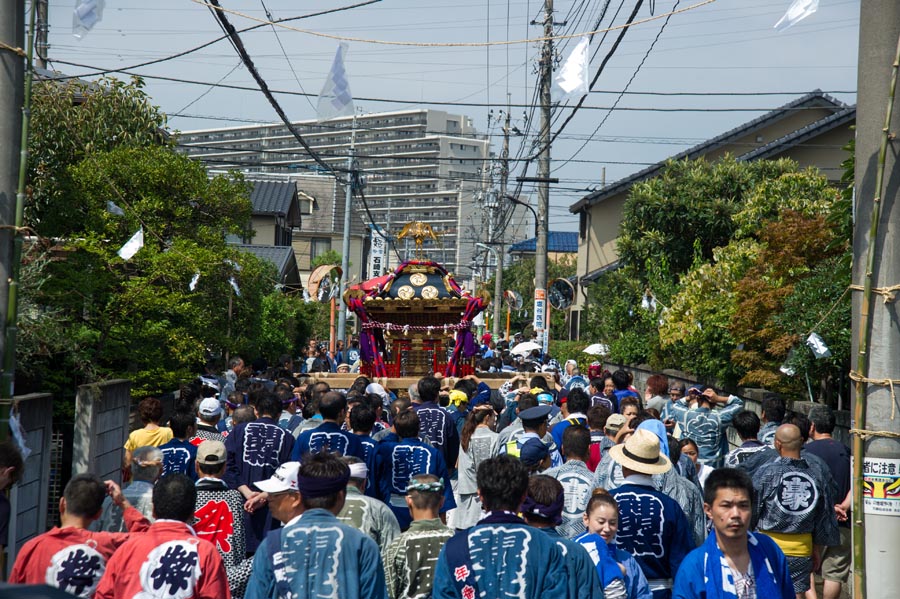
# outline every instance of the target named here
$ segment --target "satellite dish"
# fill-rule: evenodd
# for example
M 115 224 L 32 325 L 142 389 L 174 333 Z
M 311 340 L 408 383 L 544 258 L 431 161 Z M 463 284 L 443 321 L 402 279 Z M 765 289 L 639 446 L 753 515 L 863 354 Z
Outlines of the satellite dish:
M 575 289 L 571 282 L 564 278 L 559 278 L 552 281 L 549 286 L 549 302 L 552 307 L 557 310 L 564 310 L 569 308 L 573 304 L 575 296 Z

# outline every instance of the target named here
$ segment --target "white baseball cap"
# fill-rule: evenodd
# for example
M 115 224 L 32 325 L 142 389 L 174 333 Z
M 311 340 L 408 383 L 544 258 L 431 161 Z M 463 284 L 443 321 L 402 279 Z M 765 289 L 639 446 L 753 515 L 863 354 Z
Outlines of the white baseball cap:
M 301 462 L 293 461 L 283 463 L 269 479 L 255 483 L 255 486 L 262 491 L 269 493 L 279 493 L 287 491 L 298 491 L 298 474 Z
M 218 399 L 209 397 L 202 400 L 199 405 L 198 411 L 200 415 L 210 417 L 221 415 L 222 411 L 221 405 Z

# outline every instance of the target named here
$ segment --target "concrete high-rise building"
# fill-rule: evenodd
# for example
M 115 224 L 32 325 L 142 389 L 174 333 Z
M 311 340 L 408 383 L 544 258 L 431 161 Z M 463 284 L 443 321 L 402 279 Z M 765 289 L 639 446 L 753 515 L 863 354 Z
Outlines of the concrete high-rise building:
M 353 209 L 367 225 L 374 223 L 388 232 L 392 238 L 408 223 L 416 220 L 428 223 L 438 235 L 438 241 L 426 245 L 426 257 L 442 263 L 462 281 L 471 277 L 475 243 L 485 239 L 485 222 L 482 199 L 489 184 L 490 143 L 486 136 L 478 134 L 468 117 L 430 109 L 412 109 L 401 111 L 361 115 L 356 117 L 354 154 L 367 183 L 364 191 L 368 212 L 359 197 L 353 198 Z M 179 148 L 189 156 L 204 162 L 210 172 L 236 168 L 251 178 L 264 174 L 307 175 L 323 171 L 282 123 L 273 123 L 181 132 L 178 139 Z M 294 123 L 304 138 L 327 164 L 345 169 L 350 149 L 352 116 L 324 122 L 302 121 Z M 414 258 L 414 244 L 411 239 L 395 240 L 387 266 L 392 268 L 401 259 Z

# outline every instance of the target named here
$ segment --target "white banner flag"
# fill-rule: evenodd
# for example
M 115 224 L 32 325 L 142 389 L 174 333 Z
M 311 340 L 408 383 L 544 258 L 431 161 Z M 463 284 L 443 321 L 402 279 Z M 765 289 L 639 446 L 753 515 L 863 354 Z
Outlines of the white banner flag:
M 201 276 L 199 272 L 194 274 L 189 284 L 189 288 L 190 292 L 195 290 Z
M 371 245 L 369 254 L 368 273 L 368 278 L 374 278 L 381 275 L 385 266 L 385 261 L 387 241 L 383 234 L 380 231 L 373 228 L 371 231 Z
M 102 20 L 103 12 L 105 5 L 105 0 L 77 0 L 73 12 L 73 35 L 79 40 L 98 23 Z
M 344 56 L 349 46 L 342 42 L 338 47 L 329 74 L 319 95 L 317 106 L 317 122 L 322 122 L 336 117 L 354 115 L 354 105 L 347 75 L 344 65 Z
M 124 216 L 125 214 L 124 210 L 117 205 L 111 201 L 107 201 L 107 211 L 115 215 L 120 216 Z
M 786 12 L 779 21 L 775 24 L 774 28 L 780 31 L 788 28 L 816 12 L 818 8 L 819 0 L 794 0 Z
M 820 335 L 816 333 L 811 333 L 806 341 L 807 346 L 809 346 L 817 359 L 828 357 L 832 355 L 828 347 Z
M 144 246 L 144 235 L 141 227 L 118 251 L 117 254 L 124 260 L 129 260 Z
M 556 84 L 565 94 L 579 97 L 589 93 L 590 39 L 584 35 L 566 59 L 555 79 Z
M 241 297 L 241 292 L 239 288 L 238 284 L 234 277 L 233 276 L 229 278 L 229 282 L 234 291 L 237 296 L 237 297 Z

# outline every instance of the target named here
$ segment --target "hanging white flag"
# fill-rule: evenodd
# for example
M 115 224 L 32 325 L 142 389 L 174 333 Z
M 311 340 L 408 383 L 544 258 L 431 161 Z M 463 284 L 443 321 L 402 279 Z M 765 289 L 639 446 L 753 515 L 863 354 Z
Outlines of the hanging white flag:
M 144 246 L 144 238 L 143 229 L 141 228 L 118 250 L 117 254 L 124 260 L 129 260 Z
M 105 5 L 105 0 L 77 0 L 73 12 L 73 35 L 78 39 L 82 39 L 84 35 L 102 20 L 103 12 Z
M 819 0 L 794 0 L 786 12 L 779 21 L 775 24 L 774 28 L 780 31 L 788 28 L 816 12 L 818 8 Z
M 590 38 L 584 35 L 566 59 L 555 79 L 556 85 L 566 94 L 580 97 L 589 93 Z
M 233 276 L 229 278 L 229 282 L 233 289 L 235 293 L 238 297 L 241 297 L 241 292 L 239 288 L 238 284 Z
M 111 201 L 107 201 L 107 211 L 115 215 L 120 216 L 124 216 L 125 214 L 124 210 Z
M 198 272 L 193 275 L 192 279 L 189 284 L 189 288 L 191 292 L 195 290 L 197 285 L 200 278 L 200 273 Z
M 816 333 L 811 333 L 805 342 L 813 352 L 816 358 L 819 359 L 829 357 L 832 355 L 829 349 L 822 338 Z
M 355 109 L 347 75 L 344 65 L 344 56 L 349 46 L 345 43 L 341 43 L 338 47 L 329 74 L 319 95 L 317 106 L 317 122 L 322 122 L 336 117 L 353 115 Z

